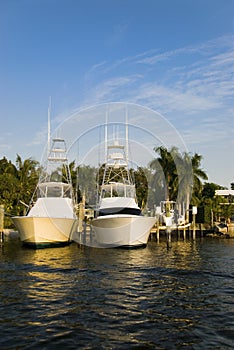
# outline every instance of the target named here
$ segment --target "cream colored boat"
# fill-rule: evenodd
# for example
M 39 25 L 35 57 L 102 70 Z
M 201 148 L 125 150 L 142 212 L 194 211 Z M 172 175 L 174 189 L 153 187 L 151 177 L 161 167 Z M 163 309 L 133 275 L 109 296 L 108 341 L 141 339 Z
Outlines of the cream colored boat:
M 26 216 L 16 216 L 11 219 L 19 232 L 20 238 L 23 244 L 37 248 L 42 247 L 64 245 L 68 244 L 72 239 L 72 234 L 76 231 L 77 223 L 77 219 L 74 208 L 74 203 L 73 192 L 68 164 L 66 156 L 65 140 L 61 139 L 54 139 L 52 148 L 48 157 L 46 166 L 46 170 L 42 175 L 36 189 L 37 198 L 35 204 L 29 206 L 29 210 Z

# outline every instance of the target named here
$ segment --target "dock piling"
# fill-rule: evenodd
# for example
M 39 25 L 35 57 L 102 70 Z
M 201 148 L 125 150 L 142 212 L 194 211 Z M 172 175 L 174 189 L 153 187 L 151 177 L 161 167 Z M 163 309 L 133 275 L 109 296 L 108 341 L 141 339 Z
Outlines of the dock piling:
M 171 229 L 166 228 L 168 229 L 166 229 L 167 243 L 167 247 L 168 249 L 171 248 Z
M 0 242 L 4 242 L 4 205 L 0 205 Z

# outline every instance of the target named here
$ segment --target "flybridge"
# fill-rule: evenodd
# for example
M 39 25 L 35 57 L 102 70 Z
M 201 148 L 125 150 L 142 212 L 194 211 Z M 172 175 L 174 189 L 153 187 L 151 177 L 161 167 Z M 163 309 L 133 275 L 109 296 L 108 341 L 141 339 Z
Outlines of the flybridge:
M 122 154 L 121 152 L 118 152 L 108 153 L 108 157 L 107 166 L 110 167 L 110 166 L 116 168 L 123 167 L 127 167 L 128 165 L 126 159 L 126 157 L 123 152 L 124 152 L 124 146 L 120 145 L 116 145 L 114 146 L 108 146 L 108 150 L 114 149 L 119 150 L 117 149 L 122 150 Z
M 48 161 L 62 161 L 66 162 L 67 161 L 66 152 L 66 147 L 65 142 L 64 140 L 59 138 L 55 138 L 54 140 L 53 138 L 53 144 L 48 157 Z

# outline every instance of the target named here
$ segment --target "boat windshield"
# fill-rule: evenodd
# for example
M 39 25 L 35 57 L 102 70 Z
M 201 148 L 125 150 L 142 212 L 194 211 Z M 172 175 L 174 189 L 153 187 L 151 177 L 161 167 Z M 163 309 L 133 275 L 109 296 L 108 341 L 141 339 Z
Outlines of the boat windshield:
M 46 197 L 67 198 L 71 198 L 72 196 L 72 189 L 71 185 L 63 183 L 53 183 L 49 182 L 51 183 L 41 183 L 38 187 L 38 198 Z
M 117 183 L 116 182 L 108 184 L 102 186 L 102 190 L 101 194 L 102 198 L 113 197 L 122 197 L 135 198 L 136 194 L 135 193 L 135 186 L 121 183 Z

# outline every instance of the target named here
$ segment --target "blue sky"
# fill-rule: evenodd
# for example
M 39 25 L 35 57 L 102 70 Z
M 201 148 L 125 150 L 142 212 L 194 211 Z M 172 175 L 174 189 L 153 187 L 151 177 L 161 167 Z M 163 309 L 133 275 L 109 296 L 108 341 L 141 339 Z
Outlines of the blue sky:
M 23 159 L 30 157 L 40 160 L 41 154 L 46 143 L 47 111 L 50 95 L 52 100 L 51 118 L 53 130 L 74 112 L 87 107 L 109 102 L 126 102 L 144 106 L 160 113 L 176 128 L 191 153 L 197 152 L 203 156 L 202 167 L 207 173 L 210 181 L 229 187 L 234 180 L 234 56 L 234 0 L 67 0 L 0 0 L 0 117 L 1 122 L 0 145 L 0 159 L 4 156 L 15 162 L 17 152 Z

